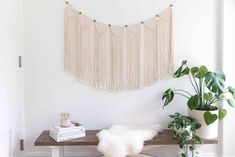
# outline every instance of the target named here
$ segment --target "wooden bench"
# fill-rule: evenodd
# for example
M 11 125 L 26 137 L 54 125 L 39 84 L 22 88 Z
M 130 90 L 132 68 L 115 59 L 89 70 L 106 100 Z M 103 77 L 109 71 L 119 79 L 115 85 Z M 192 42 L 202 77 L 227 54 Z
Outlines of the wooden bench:
M 64 157 L 64 146 L 96 146 L 98 143 L 99 142 L 97 137 L 96 136 L 97 132 L 98 134 L 98 130 L 87 130 L 86 132 L 86 136 L 84 137 L 72 140 L 60 142 L 57 142 L 50 137 L 49 135 L 49 131 L 43 131 L 39 137 L 36 140 L 34 144 L 36 146 L 48 146 L 51 148 L 52 156 L 53 157 Z M 154 139 L 147 141 L 143 142 L 145 146 L 150 145 L 176 145 L 179 143 L 178 142 L 175 137 L 174 139 L 173 132 L 170 130 L 163 130 L 165 131 L 159 133 Z M 209 139 L 203 141 L 203 144 L 217 144 L 219 140 L 215 139 Z M 191 143 L 190 141 L 187 143 Z

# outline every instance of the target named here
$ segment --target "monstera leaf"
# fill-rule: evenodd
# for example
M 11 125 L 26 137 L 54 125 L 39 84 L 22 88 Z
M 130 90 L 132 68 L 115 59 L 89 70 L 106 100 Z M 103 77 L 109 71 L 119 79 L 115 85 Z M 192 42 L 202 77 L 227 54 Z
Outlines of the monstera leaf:
M 204 114 L 204 119 L 207 125 L 209 125 L 216 121 L 218 118 L 219 117 L 215 114 L 210 113 L 212 112 L 206 111 Z
M 199 99 L 200 99 L 198 95 L 195 95 L 191 97 L 190 98 L 187 103 L 188 106 L 190 110 L 194 110 L 198 108 L 200 106 L 200 102 Z
M 232 107 L 235 108 L 235 104 L 234 99 L 229 99 L 227 100 L 228 104 Z
M 213 98 L 213 94 L 210 92 L 206 93 L 203 94 L 203 98 L 207 101 L 211 101 Z
M 198 68 L 199 67 L 193 67 L 191 68 L 191 72 L 193 76 L 193 77 L 197 78 L 201 79 L 199 78 L 204 78 L 208 71 L 206 67 L 206 66 L 203 65 Z
M 227 112 L 227 110 L 220 107 L 219 110 L 219 120 L 221 120 L 226 116 Z
M 167 89 L 164 93 L 162 97 L 162 100 L 165 100 L 164 104 L 164 108 L 166 106 L 173 100 L 174 96 L 174 92 L 169 88 L 170 89 Z
M 177 70 L 174 74 L 173 76 L 174 78 L 178 78 L 184 76 L 184 75 L 188 75 L 190 70 L 187 66 L 186 63 L 188 62 L 185 60 L 181 62 L 183 63 L 182 64 Z
M 233 87 L 229 86 L 228 89 L 230 93 L 231 93 L 234 98 L 235 98 L 235 89 Z
M 208 89 L 214 93 L 218 94 L 219 95 L 223 93 L 224 91 L 224 86 L 225 76 L 223 72 L 208 72 L 205 76 L 205 82 Z

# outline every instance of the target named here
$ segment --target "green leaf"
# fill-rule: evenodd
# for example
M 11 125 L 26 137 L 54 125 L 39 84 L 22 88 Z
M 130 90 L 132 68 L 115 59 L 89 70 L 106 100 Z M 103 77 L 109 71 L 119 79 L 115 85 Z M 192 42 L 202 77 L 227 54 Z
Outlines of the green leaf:
M 206 111 L 204 114 L 204 119 L 207 125 L 209 125 L 216 121 L 218 118 L 219 117 L 215 114 L 210 113 L 212 112 Z
M 225 117 L 227 113 L 226 109 L 220 108 L 219 109 L 219 120 L 221 120 Z
M 235 96 L 235 89 L 233 87 L 229 86 L 228 88 L 229 92 L 233 95 L 234 98 Z
M 214 93 L 218 94 L 219 95 L 223 93 L 224 91 L 224 86 L 225 76 L 223 72 L 208 72 L 205 76 L 205 82 L 208 89 Z
M 202 144 L 203 142 L 203 141 L 198 135 L 194 135 L 195 142 Z
M 164 93 L 162 97 L 162 100 L 166 100 L 164 102 L 164 108 L 166 106 L 173 100 L 174 96 L 174 92 L 169 88 L 170 89 L 167 89 Z
M 180 141 L 182 140 L 179 139 L 179 147 L 182 149 L 184 147 L 184 143 Z
M 199 72 L 199 78 L 201 78 L 205 77 L 206 73 L 207 75 L 208 69 L 207 70 L 206 66 L 202 65 L 201 67 L 200 65 Z
M 195 145 L 190 145 L 189 148 L 190 151 L 194 151 L 195 149 Z
M 211 101 L 213 97 L 213 96 L 211 92 L 207 92 L 209 93 L 204 93 L 203 96 L 206 101 Z
M 181 153 L 181 157 L 187 157 L 185 153 Z
M 188 106 L 190 110 L 192 110 L 196 109 L 200 106 L 200 102 L 199 97 L 198 95 L 195 95 L 191 97 L 190 98 L 187 103 Z
M 196 123 L 195 126 L 195 128 L 196 130 L 200 128 L 201 126 L 201 124 L 200 123 Z
M 232 107 L 235 108 L 235 104 L 234 99 L 229 99 L 227 100 L 228 104 Z
M 182 63 L 182 65 L 185 65 L 187 62 L 187 60 L 183 60 Z
M 184 75 L 188 75 L 189 73 L 189 69 L 186 64 L 187 62 L 185 59 L 183 62 L 182 60 L 182 65 L 177 69 L 173 76 L 174 78 L 178 78 L 184 76 Z
M 197 77 L 197 76 L 199 69 L 198 67 L 192 67 L 191 70 L 192 76 Z
M 183 70 L 182 68 L 182 76 L 189 74 L 189 70 L 191 70 L 187 67 L 186 66 Z
M 191 68 L 191 72 L 193 76 L 193 77 L 198 78 L 204 78 L 208 71 L 206 67 L 207 66 L 201 65 L 203 66 L 198 67 L 200 68 L 196 67 Z

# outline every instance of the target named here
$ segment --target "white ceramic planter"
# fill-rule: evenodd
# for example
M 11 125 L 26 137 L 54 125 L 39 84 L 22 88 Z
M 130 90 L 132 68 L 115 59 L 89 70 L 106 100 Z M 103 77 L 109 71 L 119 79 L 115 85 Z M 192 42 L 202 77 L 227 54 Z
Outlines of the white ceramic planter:
M 204 117 L 203 115 L 205 111 L 195 110 L 191 111 L 189 111 L 189 116 L 197 120 L 201 125 L 201 126 L 197 131 L 197 133 L 201 138 L 206 139 L 210 139 L 217 138 L 218 136 L 218 120 L 217 120 L 213 123 L 208 126 L 205 122 Z M 213 114 L 218 114 L 218 110 L 214 110 L 216 111 L 209 111 Z

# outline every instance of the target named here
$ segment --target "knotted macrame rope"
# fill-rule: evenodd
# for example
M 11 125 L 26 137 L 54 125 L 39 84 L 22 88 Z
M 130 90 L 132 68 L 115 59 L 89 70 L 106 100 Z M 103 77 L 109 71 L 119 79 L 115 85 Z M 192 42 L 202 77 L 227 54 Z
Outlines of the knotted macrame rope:
M 69 4 L 65 4 L 64 25 L 65 35 L 64 39 L 65 43 L 64 48 L 64 59 L 65 71 L 70 73 L 81 81 L 86 83 L 96 88 L 100 88 L 115 91 L 119 91 L 136 89 L 150 85 L 165 78 L 173 69 L 172 33 L 172 10 L 170 6 L 155 17 L 137 24 L 125 26 L 113 26 L 100 23 L 91 19 L 75 9 Z

